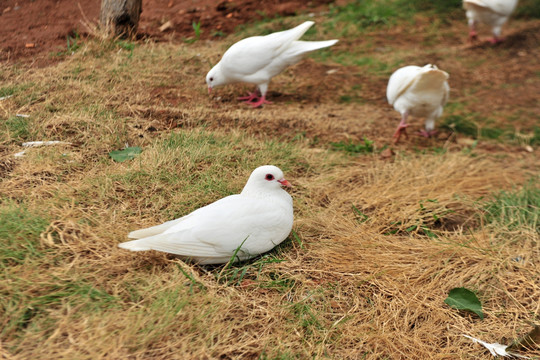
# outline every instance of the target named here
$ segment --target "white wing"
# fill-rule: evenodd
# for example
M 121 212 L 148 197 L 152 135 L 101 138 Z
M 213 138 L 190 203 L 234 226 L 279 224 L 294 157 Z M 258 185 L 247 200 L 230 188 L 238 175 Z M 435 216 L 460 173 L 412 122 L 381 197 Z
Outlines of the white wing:
M 255 255 L 269 250 L 286 238 L 292 227 L 292 208 L 288 211 L 275 203 L 266 199 L 259 199 L 238 195 L 232 195 L 195 211 L 184 217 L 161 225 L 171 224 L 163 233 L 140 239 L 120 244 L 120 247 L 134 251 L 151 250 L 156 250 L 189 257 L 214 258 L 212 257 L 226 258 L 231 256 L 240 245 L 245 253 Z
M 133 239 L 139 239 L 152 236 L 163 233 L 165 231 L 169 228 L 177 224 L 185 219 L 185 218 L 191 214 L 186 215 L 186 216 L 173 220 L 168 221 L 162 224 L 143 229 L 133 231 L 128 234 L 128 238 Z
M 392 74 L 389 80 L 387 88 L 387 97 L 389 104 L 393 105 L 396 99 L 410 87 L 414 82 L 419 73 L 421 72 L 422 68 L 417 66 L 411 65 L 399 69 Z
M 292 29 L 274 33 L 264 36 L 257 36 L 244 39 L 236 43 L 229 48 L 223 56 L 221 63 L 221 68 L 224 73 L 239 76 L 253 74 L 269 65 L 272 61 L 289 48 L 292 42 L 299 39 L 315 22 L 307 21 Z

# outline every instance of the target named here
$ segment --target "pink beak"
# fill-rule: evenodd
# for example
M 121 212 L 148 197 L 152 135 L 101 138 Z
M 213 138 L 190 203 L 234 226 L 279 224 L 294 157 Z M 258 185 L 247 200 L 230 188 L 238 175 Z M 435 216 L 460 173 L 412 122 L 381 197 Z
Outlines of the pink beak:
M 212 87 L 208 87 L 208 94 L 210 94 L 212 90 Z
M 293 186 L 285 179 L 283 178 L 279 180 L 277 180 L 282 186 L 291 187 Z

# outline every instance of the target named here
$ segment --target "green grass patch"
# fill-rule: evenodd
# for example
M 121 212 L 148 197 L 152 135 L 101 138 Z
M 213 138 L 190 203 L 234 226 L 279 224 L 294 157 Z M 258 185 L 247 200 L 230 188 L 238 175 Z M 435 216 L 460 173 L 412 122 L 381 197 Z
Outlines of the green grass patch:
M 258 140 L 246 135 L 225 135 L 202 130 L 196 131 L 187 130 L 171 133 L 145 147 L 143 152 L 133 160 L 121 164 L 125 167 L 120 171 L 103 155 L 103 161 L 110 165 L 104 176 L 90 177 L 85 180 L 86 186 L 77 192 L 80 202 L 97 203 L 105 201 L 114 204 L 139 198 L 150 206 L 159 208 L 165 218 L 176 218 L 209 203 L 229 195 L 240 192 L 252 171 L 259 166 L 271 164 L 280 167 L 289 178 L 292 171 L 306 171 L 309 167 L 298 144 L 284 143 L 273 140 Z M 115 183 L 122 187 L 122 192 L 115 191 Z M 133 209 L 126 209 L 126 214 L 130 213 Z
M 29 210 L 23 205 L 11 203 L 8 202 L 0 207 L 0 263 L 2 267 L 8 267 L 12 265 L 24 263 L 27 258 L 34 257 L 39 257 L 43 255 L 43 251 L 40 249 L 39 242 L 40 233 L 43 232 L 49 223 L 47 219 L 36 213 Z
M 43 331 L 53 331 L 55 322 L 49 316 L 50 312 L 67 304 L 71 307 L 79 307 L 82 314 L 118 306 L 117 298 L 81 280 L 64 280 L 56 278 L 53 282 L 42 283 L 29 279 L 15 278 L 8 288 L 2 287 L 0 291 L 0 317 L 6 320 L 1 331 L 3 336 L 27 330 L 38 332 Z
M 533 136 L 531 140 L 531 144 L 536 145 L 540 144 L 540 127 L 535 127 L 533 131 Z
M 16 86 L 6 86 L 4 87 L 0 87 L 0 98 L 10 96 L 15 94 L 20 87 Z
M 13 139 L 19 141 L 29 140 L 31 135 L 31 122 L 30 118 L 21 117 L 17 116 L 11 116 L 5 121 L 0 123 L 0 128 L 3 128 L 2 135 L 0 135 L 0 139 L 6 140 L 9 139 Z
M 374 152 L 374 141 L 369 140 L 364 137 L 363 142 L 355 143 L 349 140 L 348 142 L 343 141 L 331 143 L 332 149 L 337 150 L 344 151 L 348 153 L 359 154 L 357 153 L 365 154 Z
M 540 2 L 537 0 L 520 0 L 520 1 L 516 9 L 515 16 L 522 18 L 540 18 Z
M 484 204 L 483 208 L 484 212 L 483 216 L 486 222 L 501 225 L 509 229 L 529 228 L 535 230 L 540 234 L 540 187 L 538 187 L 538 179 L 533 179 L 522 188 L 514 191 L 502 191 L 494 196 L 494 199 Z
M 356 0 L 340 7 L 334 7 L 330 6 L 330 14 L 329 19 L 324 25 L 327 30 L 335 33 L 340 36 L 345 37 L 355 31 L 364 31 L 383 26 L 387 26 L 395 24 L 398 20 L 405 20 L 409 21 L 421 11 L 434 11 L 438 14 L 446 14 L 454 12 L 461 7 L 461 0 L 439 0 L 435 1 L 419 0 L 391 0 L 369 1 Z
M 444 14 L 453 13 L 457 10 L 461 11 L 462 7 L 462 0 L 399 0 L 395 3 L 402 9 L 406 9 L 411 12 L 420 11 L 434 11 L 438 14 Z
M 514 137 L 514 131 L 509 128 L 505 129 L 487 126 L 490 120 L 484 119 L 478 119 L 478 121 L 484 125 L 478 125 L 477 122 L 472 120 L 472 118 L 476 117 L 476 114 L 470 114 L 470 116 L 454 115 L 447 116 L 442 123 L 440 127 L 443 129 L 466 135 L 476 139 L 508 140 L 512 140 Z

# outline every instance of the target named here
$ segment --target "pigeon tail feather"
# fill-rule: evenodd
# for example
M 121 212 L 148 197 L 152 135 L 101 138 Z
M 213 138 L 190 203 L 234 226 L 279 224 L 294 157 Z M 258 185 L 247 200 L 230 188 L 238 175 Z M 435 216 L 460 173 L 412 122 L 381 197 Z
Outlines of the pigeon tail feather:
M 281 56 L 283 63 L 289 66 L 294 64 L 301 60 L 301 58 L 307 53 L 319 49 L 331 46 L 335 44 L 338 40 L 328 40 L 326 41 L 296 41 L 292 42 L 285 52 Z
M 128 234 L 128 238 L 133 239 L 139 239 L 157 235 L 162 233 L 171 227 L 177 224 L 186 217 L 181 217 L 181 218 L 165 222 L 165 223 L 147 228 L 137 230 L 133 231 Z
M 119 247 L 125 249 L 133 251 L 148 251 L 153 249 L 150 247 L 142 241 L 140 240 L 132 240 L 134 241 L 125 242 L 118 244 Z
M 300 39 L 309 28 L 314 25 L 314 21 L 305 21 L 305 22 L 299 25 L 292 29 L 284 31 L 290 34 L 293 41 L 296 40 Z
M 328 40 L 324 41 L 294 41 L 291 45 L 287 51 L 287 54 L 291 53 L 300 54 L 305 53 L 324 48 L 332 46 L 338 42 L 338 40 Z

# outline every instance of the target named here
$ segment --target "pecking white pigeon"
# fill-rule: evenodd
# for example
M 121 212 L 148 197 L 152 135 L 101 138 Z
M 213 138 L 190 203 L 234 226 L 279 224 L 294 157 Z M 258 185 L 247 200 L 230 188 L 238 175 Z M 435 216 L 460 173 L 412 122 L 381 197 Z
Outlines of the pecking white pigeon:
M 282 172 L 277 166 L 265 165 L 254 170 L 240 194 L 231 195 L 198 209 L 187 215 L 149 228 L 133 231 L 127 235 L 132 239 L 138 239 L 119 244 L 120 248 L 137 251 L 155 250 L 175 254 L 202 264 L 218 264 L 228 262 L 238 248 L 235 260 L 245 260 L 270 250 L 287 238 L 293 226 L 293 205 L 291 196 L 281 186 L 292 186 L 284 177 Z
M 463 6 L 465 9 L 469 27 L 469 40 L 472 41 L 477 39 L 476 25 L 479 22 L 492 26 L 493 38 L 488 41 L 494 44 L 498 43 L 504 40 L 500 37 L 502 26 L 508 19 L 516 7 L 519 0 L 463 0 Z
M 429 64 L 423 67 L 411 65 L 403 67 L 395 71 L 390 77 L 387 88 L 387 98 L 390 105 L 401 114 L 401 121 L 394 135 L 394 143 L 397 143 L 402 133 L 406 134 L 406 129 L 409 125 L 406 123 L 409 115 L 421 117 L 425 117 L 425 130 L 419 131 L 422 136 L 429 137 L 435 134 L 435 120 L 442 115 L 443 107 L 448 101 L 450 89 L 447 80 L 449 76 L 446 72 L 440 70 L 434 65 Z
M 312 21 L 307 21 L 291 29 L 262 36 L 255 36 L 244 39 L 232 45 L 225 53 L 219 63 L 208 72 L 206 78 L 209 94 L 214 87 L 239 82 L 256 84 L 261 96 L 259 97 L 256 90 L 245 97 L 238 98 L 254 107 L 258 107 L 264 104 L 271 104 L 265 99 L 269 83 L 272 78 L 280 73 L 286 68 L 300 61 L 305 54 L 312 51 L 334 45 L 338 40 L 317 41 L 301 41 L 297 40 L 315 23 Z

